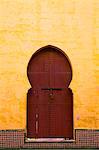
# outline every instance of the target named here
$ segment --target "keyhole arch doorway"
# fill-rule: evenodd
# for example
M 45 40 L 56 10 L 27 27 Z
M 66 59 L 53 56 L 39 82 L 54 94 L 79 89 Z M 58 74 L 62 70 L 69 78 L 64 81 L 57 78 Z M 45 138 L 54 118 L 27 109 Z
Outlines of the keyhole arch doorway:
M 72 79 L 72 68 L 71 63 L 68 57 L 65 53 L 65 52 L 60 49 L 56 47 L 51 45 L 47 45 L 47 46 L 41 48 L 34 53 L 31 58 L 28 64 L 27 70 L 27 74 L 29 81 L 31 85 L 31 89 L 28 90 L 27 97 L 27 137 L 30 138 L 62 138 L 73 139 L 73 95 L 72 91 L 69 87 L 70 83 Z

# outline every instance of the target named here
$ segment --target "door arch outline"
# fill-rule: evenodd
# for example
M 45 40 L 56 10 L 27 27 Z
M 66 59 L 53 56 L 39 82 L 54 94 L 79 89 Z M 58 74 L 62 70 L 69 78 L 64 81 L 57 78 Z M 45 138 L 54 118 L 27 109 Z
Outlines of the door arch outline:
M 72 66 L 69 58 L 64 51 L 59 48 L 55 46 L 49 45 L 42 47 L 35 52 L 34 53 L 31 57 L 29 63 L 28 62 L 27 73 L 28 79 L 29 81 L 28 68 L 33 58 L 38 54 L 43 51 L 47 51 L 48 48 L 52 48 L 51 49 L 61 53 L 66 59 L 68 62 L 70 66 L 71 72 L 71 76 L 70 83 L 69 84 L 70 84 L 72 79 L 73 73 Z M 73 137 L 74 137 L 74 125 L 73 127 L 73 131 L 72 129 L 73 133 Z M 68 89 L 69 89 L 69 85 L 68 85 Z M 74 114 L 73 112 L 72 116 Z M 74 124 L 74 122 L 72 123 Z M 72 104 L 73 106 L 73 103 Z M 74 118 L 74 117 L 73 116 L 73 118 Z M 73 122 L 73 119 L 72 120 Z M 73 138 L 73 139 L 74 139 L 75 138 Z

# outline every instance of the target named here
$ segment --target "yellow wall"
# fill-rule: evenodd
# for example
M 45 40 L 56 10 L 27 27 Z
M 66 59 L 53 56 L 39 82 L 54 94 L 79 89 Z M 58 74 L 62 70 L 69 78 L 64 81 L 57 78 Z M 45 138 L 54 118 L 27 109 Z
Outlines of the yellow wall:
M 0 129 L 10 129 L 25 128 L 26 124 L 26 95 L 27 91 L 30 87 L 27 77 L 26 72 L 28 62 L 32 54 L 38 49 L 43 46 L 48 45 L 53 45 L 58 47 L 65 51 L 69 57 L 71 61 L 73 69 L 73 78 L 72 82 L 70 86 L 72 88 L 74 95 L 74 122 L 75 128 L 99 128 L 99 60 L 98 41 L 99 37 L 98 30 L 98 0 L 0 0 Z

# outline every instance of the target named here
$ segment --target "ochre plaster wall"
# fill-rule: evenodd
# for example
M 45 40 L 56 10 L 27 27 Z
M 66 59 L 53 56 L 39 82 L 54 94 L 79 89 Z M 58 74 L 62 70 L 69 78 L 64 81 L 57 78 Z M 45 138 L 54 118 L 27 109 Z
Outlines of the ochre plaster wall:
M 32 54 L 38 49 L 43 46 L 48 45 L 53 45 L 58 47 L 65 51 L 69 57 L 71 61 L 73 69 L 73 79 L 70 86 L 72 88 L 74 95 L 74 128 L 86 128 L 99 129 L 99 65 L 99 56 L 98 45 L 99 41 L 98 24 L 98 8 L 99 0 L 0 0 L 0 129 L 17 129 L 26 127 L 26 95 L 27 91 L 30 87 L 27 77 L 26 71 L 28 62 Z

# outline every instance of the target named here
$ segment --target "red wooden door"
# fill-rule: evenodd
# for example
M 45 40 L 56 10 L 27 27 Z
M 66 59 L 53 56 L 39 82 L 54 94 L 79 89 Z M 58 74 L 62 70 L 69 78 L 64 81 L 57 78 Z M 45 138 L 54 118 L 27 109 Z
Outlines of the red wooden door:
M 70 63 L 67 56 L 59 49 L 55 47 L 51 46 L 46 46 L 37 51 L 32 57 L 29 62 L 27 70 L 29 81 L 31 84 L 32 88 L 28 91 L 27 100 L 27 137 L 31 138 L 32 137 L 38 138 L 53 137 L 61 137 L 73 139 L 73 99 L 72 92 L 68 87 L 72 78 L 72 72 Z

